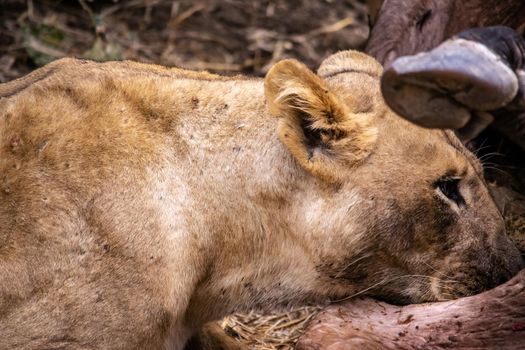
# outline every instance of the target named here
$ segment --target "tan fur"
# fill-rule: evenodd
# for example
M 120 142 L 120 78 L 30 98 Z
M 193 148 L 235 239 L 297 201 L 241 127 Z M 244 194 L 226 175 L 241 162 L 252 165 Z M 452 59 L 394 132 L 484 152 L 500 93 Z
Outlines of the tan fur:
M 293 60 L 285 60 L 277 64 L 269 71 L 265 81 L 265 90 L 270 113 L 281 118 L 277 127 L 279 138 L 288 148 L 299 164 L 316 176 L 327 181 L 336 181 L 344 179 L 346 173 L 351 172 L 353 167 L 361 160 L 365 159 L 371 152 L 376 140 L 376 130 L 365 116 L 353 113 L 350 106 L 340 101 L 337 95 L 330 91 L 321 78 L 312 72 L 305 65 Z M 318 138 L 324 147 L 308 147 L 308 136 Z M 314 135 L 305 135 L 304 129 L 306 123 Z
M 98 63 L 69 59 L 57 61 L 23 79 L 0 86 L 0 174 L 0 349 L 182 349 L 187 340 L 205 323 L 233 312 L 257 308 L 269 310 L 292 304 L 323 302 L 365 293 L 400 302 L 417 302 L 450 298 L 475 293 L 512 274 L 521 265 L 520 256 L 505 235 L 502 220 L 483 181 L 478 161 L 449 132 L 423 129 L 400 119 L 385 107 L 378 88 L 379 64 L 361 53 L 343 52 L 326 60 L 316 75 L 295 60 L 278 63 L 265 79 L 230 78 L 131 62 Z M 444 176 L 461 177 L 460 189 L 467 206 L 457 206 L 437 190 L 434 183 Z

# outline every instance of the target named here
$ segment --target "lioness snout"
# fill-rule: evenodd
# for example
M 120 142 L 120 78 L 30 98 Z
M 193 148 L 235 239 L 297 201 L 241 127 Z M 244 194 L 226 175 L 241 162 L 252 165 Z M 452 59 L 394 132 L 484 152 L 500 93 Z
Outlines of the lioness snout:
M 489 248 L 481 249 L 467 256 L 469 263 L 458 264 L 458 265 L 452 263 L 443 271 L 439 273 L 438 277 L 447 276 L 446 283 L 442 283 L 444 279 L 440 278 L 433 279 L 432 288 L 438 299 L 446 299 L 455 298 L 473 295 L 495 287 L 504 283 L 516 275 L 524 266 L 524 262 L 520 253 L 513 243 L 506 236 L 502 231 L 498 236 L 497 241 L 493 248 Z
M 495 250 L 490 254 L 493 261 L 493 266 L 496 266 L 491 271 L 491 283 L 487 286 L 490 288 L 495 287 L 502 284 L 516 275 L 521 269 L 525 267 L 525 262 L 520 252 L 512 241 L 504 234 L 500 236 L 501 246 L 497 246 Z
M 480 271 L 481 275 L 485 277 L 485 279 L 481 281 L 478 292 L 495 287 L 507 281 L 516 275 L 525 265 L 525 263 L 520 252 L 512 241 L 511 241 L 503 229 L 497 236 L 495 240 L 494 247 L 480 252 L 488 260 L 488 264 L 483 262 L 479 264 L 478 269 L 481 270 L 485 267 L 484 271 Z

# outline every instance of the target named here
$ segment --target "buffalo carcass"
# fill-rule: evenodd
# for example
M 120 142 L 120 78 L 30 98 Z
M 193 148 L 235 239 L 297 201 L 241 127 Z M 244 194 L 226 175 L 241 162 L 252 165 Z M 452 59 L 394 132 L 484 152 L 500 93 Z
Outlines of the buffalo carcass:
M 296 350 L 383 350 L 453 349 L 460 350 L 489 349 L 510 350 L 525 349 L 525 270 L 522 270 L 518 275 L 504 285 L 481 294 L 452 301 L 400 307 L 369 299 L 358 299 L 342 305 L 335 305 L 323 310 L 310 325 L 306 333 L 298 342 Z

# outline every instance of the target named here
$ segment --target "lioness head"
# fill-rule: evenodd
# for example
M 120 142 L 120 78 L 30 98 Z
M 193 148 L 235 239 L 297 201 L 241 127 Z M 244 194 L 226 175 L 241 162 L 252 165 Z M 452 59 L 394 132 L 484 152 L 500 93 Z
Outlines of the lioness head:
M 325 60 L 316 75 L 296 60 L 285 60 L 275 65 L 265 78 L 265 90 L 270 113 L 278 118 L 278 136 L 303 170 L 309 180 L 298 196 L 293 216 L 295 229 L 305 238 L 305 249 L 313 258 L 319 286 L 329 286 L 333 297 L 366 293 L 398 303 L 444 300 L 472 294 L 494 286 L 508 279 L 522 267 L 521 256 L 506 235 L 502 217 L 487 188 L 480 163 L 450 131 L 422 128 L 402 119 L 386 107 L 379 91 L 380 65 L 366 55 L 354 52 L 341 52 Z

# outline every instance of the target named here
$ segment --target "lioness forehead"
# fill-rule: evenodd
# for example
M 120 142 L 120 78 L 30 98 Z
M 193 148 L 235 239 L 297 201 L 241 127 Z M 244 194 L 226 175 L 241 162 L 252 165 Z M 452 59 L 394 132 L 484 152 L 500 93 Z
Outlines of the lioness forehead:
M 466 147 L 463 145 L 451 130 L 428 129 L 416 125 L 408 121 L 402 119 L 396 114 L 385 106 L 387 112 L 382 116 L 376 118 L 379 128 L 379 141 L 378 153 L 382 152 L 382 148 L 390 157 L 396 155 L 403 158 L 409 163 L 414 162 L 422 164 L 432 161 L 437 161 L 451 166 L 457 168 L 457 172 L 463 172 L 464 168 L 472 167 L 479 177 L 483 177 L 481 164 L 474 154 Z

